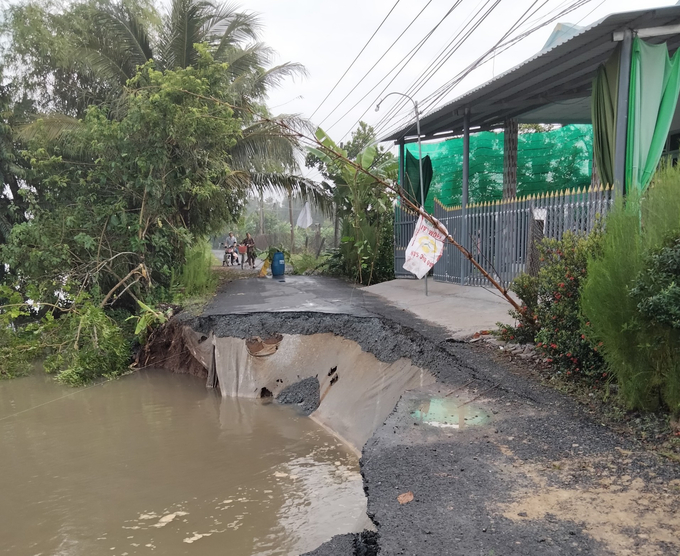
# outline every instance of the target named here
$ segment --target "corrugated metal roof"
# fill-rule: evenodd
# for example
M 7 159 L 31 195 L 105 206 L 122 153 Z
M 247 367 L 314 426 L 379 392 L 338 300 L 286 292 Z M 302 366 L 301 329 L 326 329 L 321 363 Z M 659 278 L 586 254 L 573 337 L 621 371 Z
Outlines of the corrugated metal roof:
M 590 97 L 593 79 L 598 67 L 608 59 L 617 44 L 611 38 L 615 31 L 680 24 L 680 6 L 668 7 L 613 14 L 581 30 L 571 38 L 537 54 L 533 57 L 421 118 L 421 133 L 426 138 L 441 137 L 446 133 L 461 134 L 463 124 L 463 115 L 466 108 L 470 109 L 470 126 L 486 129 L 502 126 L 505 119 L 516 118 L 520 121 L 536 123 L 581 123 L 590 121 L 589 103 L 582 100 Z M 383 138 L 380 141 L 397 141 L 415 134 L 415 121 Z M 647 40 L 658 43 L 666 41 L 671 52 L 680 47 L 680 34 Z

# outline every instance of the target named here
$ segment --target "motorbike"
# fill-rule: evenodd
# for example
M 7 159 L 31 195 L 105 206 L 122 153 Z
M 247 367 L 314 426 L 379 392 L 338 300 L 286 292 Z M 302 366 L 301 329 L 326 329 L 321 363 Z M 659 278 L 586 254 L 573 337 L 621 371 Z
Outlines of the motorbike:
M 232 246 L 226 247 L 223 260 L 222 266 L 238 264 L 238 257 L 235 248 Z

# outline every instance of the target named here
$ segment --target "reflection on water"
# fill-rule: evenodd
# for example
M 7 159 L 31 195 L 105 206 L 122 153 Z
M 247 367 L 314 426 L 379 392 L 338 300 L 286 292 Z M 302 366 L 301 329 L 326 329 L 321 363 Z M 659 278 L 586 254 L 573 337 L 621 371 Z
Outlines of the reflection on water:
M 335 534 L 360 531 L 367 526 L 366 507 L 356 456 L 321 428 L 287 408 L 246 400 L 223 399 L 196 378 L 157 371 L 145 371 L 79 392 L 56 385 L 41 374 L 0 384 L 0 554 L 77 556 L 154 554 L 167 555 L 289 555 L 311 550 Z
M 442 428 L 463 429 L 467 426 L 480 425 L 487 424 L 490 420 L 490 416 L 485 412 L 478 408 L 457 400 L 446 398 L 434 398 L 419 403 L 417 408 L 410 414 L 417 420 L 430 425 Z

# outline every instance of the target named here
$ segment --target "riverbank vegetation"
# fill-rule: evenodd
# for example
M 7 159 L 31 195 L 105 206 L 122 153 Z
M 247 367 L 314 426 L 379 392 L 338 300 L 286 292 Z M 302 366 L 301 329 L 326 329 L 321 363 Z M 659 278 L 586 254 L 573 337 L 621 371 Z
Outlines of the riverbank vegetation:
M 0 376 L 16 376 L 34 359 L 46 358 L 45 368 L 67 384 L 79 384 L 100 376 L 115 376 L 127 370 L 132 350 L 151 326 L 167 317 L 165 306 L 214 287 L 205 240 L 241 215 L 249 192 L 267 190 L 323 202 L 326 191 L 299 175 L 296 159 L 300 146 L 296 136 L 276 124 L 277 119 L 293 130 L 306 124 L 290 116 L 271 116 L 265 105 L 267 91 L 288 77 L 305 73 L 296 63 L 270 67 L 272 51 L 260 42 L 258 18 L 226 6 L 193 0 L 174 0 L 167 10 L 143 0 L 118 4 L 91 0 L 64 5 L 46 0 L 8 6 L 2 16 L 2 55 L 5 62 L 0 102 L 0 168 L 5 188 L 0 194 L 1 279 L 0 294 L 0 354 L 4 360 Z
M 542 266 L 537 276 L 522 275 L 513 283 L 513 289 L 523 301 L 522 311 L 515 313 L 516 325 L 500 327 L 501 336 L 504 340 L 534 342 L 548 364 L 548 372 L 589 387 L 618 393 L 618 398 L 630 409 L 649 411 L 663 409 L 676 416 L 680 415 L 680 211 L 680 169 L 664 166 L 657 173 L 650 187 L 642 195 L 631 192 L 623 202 L 620 198 L 599 227 L 587 237 L 567 234 L 561 241 L 545 240 L 540 248 Z

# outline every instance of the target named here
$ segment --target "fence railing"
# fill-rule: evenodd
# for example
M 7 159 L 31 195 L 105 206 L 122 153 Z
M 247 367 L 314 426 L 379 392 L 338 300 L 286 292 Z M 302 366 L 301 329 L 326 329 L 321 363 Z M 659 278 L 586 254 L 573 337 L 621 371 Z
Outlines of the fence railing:
M 544 237 L 560 239 L 566 231 L 588 233 L 594 226 L 599 216 L 606 214 L 612 204 L 613 196 L 611 188 L 587 188 L 477 204 L 468 206 L 465 217 L 461 207 L 446 207 L 436 200 L 434 216 L 444 224 L 452 236 L 469 250 L 477 262 L 506 287 L 522 272 L 528 272 L 537 267 L 536 242 Z M 485 285 L 485 278 L 463 256 L 454 246 L 447 244 L 443 255 L 433 269 L 434 280 L 470 285 Z M 413 234 L 417 218 L 416 214 L 402 207 L 395 207 L 395 275 L 399 278 L 414 277 L 403 269 L 406 248 Z M 464 227 L 467 237 L 463 238 Z

